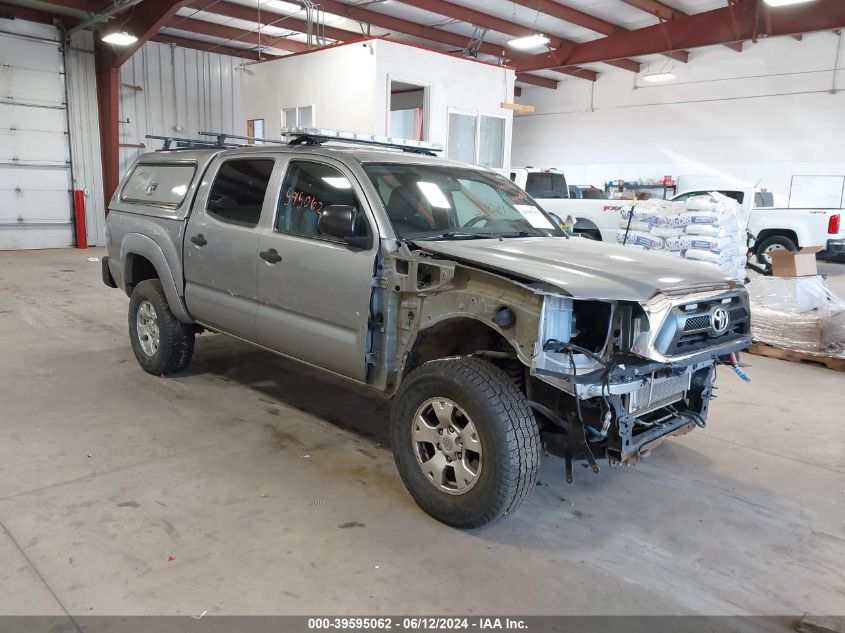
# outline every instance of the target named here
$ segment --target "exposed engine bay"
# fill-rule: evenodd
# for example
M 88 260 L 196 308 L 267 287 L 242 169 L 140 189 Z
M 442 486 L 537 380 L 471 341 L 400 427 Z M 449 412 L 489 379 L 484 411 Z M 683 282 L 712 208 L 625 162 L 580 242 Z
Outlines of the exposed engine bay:
M 398 371 L 407 371 L 431 358 L 467 354 L 485 357 L 505 371 L 520 386 L 534 411 L 547 451 L 565 459 L 567 481 L 573 480 L 572 461 L 583 460 L 598 473 L 598 460 L 607 459 L 610 464 L 633 464 L 669 436 L 682 434 L 705 425 L 718 364 L 736 365 L 736 353 L 747 346 L 750 335 L 750 317 L 747 295 L 740 286 L 698 288 L 676 293 L 657 292 L 646 301 L 577 298 L 529 279 L 510 279 L 499 273 L 406 251 L 401 258 L 386 260 L 385 297 L 390 307 L 378 321 L 387 333 L 396 328 L 396 339 L 385 339 L 399 357 Z
M 539 416 L 548 422 L 541 428 L 548 451 L 566 458 L 568 482 L 572 480 L 572 459 L 585 459 L 597 473 L 597 459 L 606 457 L 610 463 L 633 464 L 664 439 L 705 425 L 718 363 L 735 364 L 735 352 L 744 346 L 750 328 L 747 299 L 742 292 L 700 297 L 658 297 L 644 305 L 623 302 L 583 301 L 552 295 L 545 296 L 531 370 L 532 378 L 526 385 L 529 402 Z

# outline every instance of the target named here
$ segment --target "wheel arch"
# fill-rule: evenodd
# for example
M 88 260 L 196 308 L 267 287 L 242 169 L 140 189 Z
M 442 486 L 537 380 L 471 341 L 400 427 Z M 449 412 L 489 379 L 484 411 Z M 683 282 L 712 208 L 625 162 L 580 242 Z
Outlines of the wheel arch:
M 502 330 L 474 315 L 463 315 L 461 316 L 448 316 L 419 330 L 405 358 L 401 373 L 402 378 L 421 365 L 432 360 L 468 355 L 481 351 L 513 351 L 515 359 L 519 357 L 518 350 L 515 344 Z
M 145 279 L 158 278 L 161 284 L 173 315 L 180 321 L 189 324 L 194 323 L 184 305 L 170 267 L 164 253 L 158 244 L 152 238 L 136 233 L 131 233 L 124 236 L 121 245 L 121 258 L 123 273 L 123 289 L 130 297 L 135 286 Z
M 581 217 L 576 217 L 576 222 L 574 226 L 574 232 L 588 232 L 594 235 L 598 241 L 602 241 L 601 231 L 600 230 L 596 223 L 589 219 Z
M 795 230 L 787 228 L 775 228 L 771 229 L 763 229 L 756 235 L 755 240 L 754 253 L 759 252 L 759 248 L 762 243 L 769 238 L 779 236 L 787 238 L 793 241 L 799 249 L 802 246 L 798 234 Z

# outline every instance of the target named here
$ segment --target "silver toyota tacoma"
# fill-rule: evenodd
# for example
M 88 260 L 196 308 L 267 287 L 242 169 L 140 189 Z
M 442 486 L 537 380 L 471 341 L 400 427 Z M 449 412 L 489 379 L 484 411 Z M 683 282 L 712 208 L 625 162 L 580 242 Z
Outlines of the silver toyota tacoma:
M 191 360 L 196 335 L 204 331 L 225 333 L 344 378 L 393 399 L 389 433 L 398 470 L 410 494 L 426 512 L 451 526 L 477 528 L 515 510 L 535 486 L 541 453 L 563 457 L 566 477 L 571 482 L 573 460 L 585 461 L 597 473 L 600 458 L 612 465 L 634 463 L 667 437 L 705 426 L 717 364 L 736 364 L 736 354 L 750 343 L 749 306 L 745 288 L 705 265 L 566 235 L 557 220 L 507 178 L 488 170 L 428 155 L 418 148 L 376 147 L 331 142 L 306 132 L 287 145 L 218 146 L 200 143 L 144 154 L 128 172 L 111 201 L 107 221 L 108 257 L 103 260 L 103 281 L 129 295 L 129 335 L 136 360 L 149 374 L 166 375 L 183 370 Z

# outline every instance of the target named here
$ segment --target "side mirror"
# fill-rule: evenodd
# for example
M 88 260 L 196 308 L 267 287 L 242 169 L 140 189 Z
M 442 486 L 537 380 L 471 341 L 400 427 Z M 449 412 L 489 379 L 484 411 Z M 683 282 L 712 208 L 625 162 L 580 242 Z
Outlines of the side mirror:
M 366 233 L 365 227 L 356 208 L 349 205 L 329 205 L 322 210 L 318 223 L 318 229 L 324 234 L 342 240 L 352 248 L 362 249 L 369 248 L 370 240 Z

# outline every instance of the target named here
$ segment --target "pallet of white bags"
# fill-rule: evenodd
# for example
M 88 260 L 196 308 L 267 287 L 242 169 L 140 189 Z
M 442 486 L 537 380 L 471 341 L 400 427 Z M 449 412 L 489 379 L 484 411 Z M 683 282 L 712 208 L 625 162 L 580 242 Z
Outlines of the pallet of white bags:
M 795 362 L 799 362 L 823 365 L 829 369 L 836 371 L 845 372 L 845 359 L 818 354 L 814 354 L 776 347 L 765 343 L 755 342 L 747 350 L 749 353 L 762 356 Z

